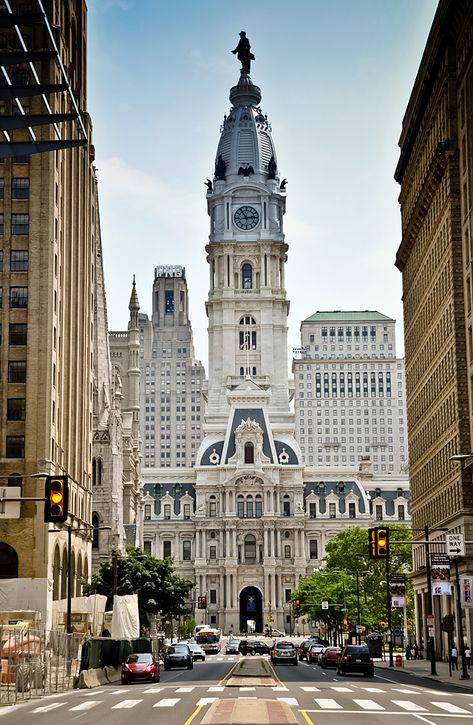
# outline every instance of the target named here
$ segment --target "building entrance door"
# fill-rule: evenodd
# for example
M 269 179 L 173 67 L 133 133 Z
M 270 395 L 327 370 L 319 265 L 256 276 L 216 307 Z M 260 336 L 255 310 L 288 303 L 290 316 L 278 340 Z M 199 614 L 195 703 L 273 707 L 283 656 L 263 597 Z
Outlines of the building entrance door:
M 250 634 L 252 625 L 254 622 L 254 631 L 262 633 L 263 629 L 263 619 L 262 596 L 260 590 L 255 587 L 245 587 L 240 594 L 240 631 Z

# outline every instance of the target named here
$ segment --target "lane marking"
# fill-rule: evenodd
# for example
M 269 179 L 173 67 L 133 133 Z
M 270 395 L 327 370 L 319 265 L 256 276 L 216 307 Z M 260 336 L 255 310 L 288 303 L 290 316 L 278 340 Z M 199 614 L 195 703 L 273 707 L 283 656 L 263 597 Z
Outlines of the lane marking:
M 301 686 L 301 689 L 306 692 L 319 692 L 320 690 L 320 688 L 313 686 Z
M 190 725 L 190 724 L 200 711 L 202 709 L 203 705 L 198 705 L 196 709 L 185 722 L 184 725 Z
M 226 689 L 224 688 L 226 687 L 218 685 L 216 686 L 212 686 L 208 687 L 208 692 L 222 692 Z
M 300 710 L 301 714 L 308 724 L 309 725 L 314 725 L 314 723 L 310 717 L 308 715 L 305 710 Z
M 197 703 L 200 707 L 204 706 L 205 705 L 211 704 L 219 699 L 220 698 L 216 698 L 212 697 L 207 698 L 203 697 L 205 698 L 200 698 Z M 186 725 L 186 723 L 183 724 Z
M 176 689 L 176 693 L 187 693 L 191 692 L 196 688 L 192 686 L 188 687 L 184 687 L 184 686 Z
M 354 704 L 355 703 L 364 710 L 386 710 L 383 706 L 370 699 L 353 699 Z
M 127 699 L 119 703 L 115 704 L 112 708 L 113 709 L 119 709 L 132 708 L 136 705 L 143 701 L 142 700 L 142 699 L 135 700 Z
M 163 699 L 154 704 L 153 707 L 173 707 L 179 702 L 181 698 L 163 698 Z
M 431 704 L 452 714 L 472 714 L 466 710 L 451 703 L 448 703 L 436 701 L 431 701 Z
M 412 712 L 417 711 L 417 712 L 422 711 L 427 711 L 426 707 L 423 707 L 412 701 L 406 700 L 392 700 L 392 703 L 404 709 Z
M 290 697 L 278 697 L 277 700 L 285 703 L 289 705 L 290 706 L 298 706 L 298 701 L 296 698 Z
M 314 700 L 319 707 L 324 710 L 330 709 L 335 710 L 343 709 L 341 705 L 333 699 L 329 698 L 314 698 Z
M 330 688 L 338 692 L 348 692 L 352 693 L 356 691 L 352 688 L 340 686 L 335 686 Z
M 163 689 L 163 687 L 159 687 L 155 688 L 150 688 L 143 691 L 143 694 L 156 694 L 160 693 Z
M 47 705 L 38 707 L 36 708 L 31 711 L 33 713 L 48 712 L 57 708 L 65 704 L 66 703 L 60 703 L 54 702 Z
M 78 705 L 68 709 L 72 712 L 75 711 L 85 711 L 90 709 L 94 707 L 98 704 L 100 704 L 104 701 L 99 701 L 90 700 L 83 702 Z

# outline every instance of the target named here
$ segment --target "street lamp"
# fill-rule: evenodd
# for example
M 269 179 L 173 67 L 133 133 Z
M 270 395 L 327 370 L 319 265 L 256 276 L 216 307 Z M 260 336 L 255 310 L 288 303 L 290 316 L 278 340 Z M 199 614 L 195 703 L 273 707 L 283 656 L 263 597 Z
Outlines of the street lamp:
M 462 615 L 460 593 L 460 589 L 458 565 L 458 557 L 454 558 L 456 582 L 456 589 L 457 627 L 457 636 L 460 644 L 460 648 L 462 663 L 462 673 L 459 679 L 469 679 L 470 677 L 467 668 L 465 652 L 465 647 L 463 631 Z M 457 454 L 450 457 L 450 461 L 459 462 L 461 467 L 461 476 L 463 479 L 463 474 L 467 460 L 473 459 L 473 453 L 467 454 Z

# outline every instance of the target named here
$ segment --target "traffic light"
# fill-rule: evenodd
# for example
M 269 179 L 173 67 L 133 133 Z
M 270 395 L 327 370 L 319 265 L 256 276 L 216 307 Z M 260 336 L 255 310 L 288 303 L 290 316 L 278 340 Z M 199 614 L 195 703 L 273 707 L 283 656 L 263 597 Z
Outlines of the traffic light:
M 389 529 L 386 527 L 376 527 L 368 530 L 369 542 L 369 554 L 371 559 L 386 559 L 389 555 Z
M 45 498 L 44 521 L 54 523 L 62 523 L 66 521 L 68 517 L 68 497 L 69 491 L 67 474 L 60 476 L 47 476 L 45 484 Z
M 207 605 L 206 596 L 199 596 L 198 599 L 198 609 L 206 609 L 207 607 Z
M 300 599 L 295 599 L 293 602 L 293 610 L 296 612 L 300 611 L 301 607 L 301 603 Z

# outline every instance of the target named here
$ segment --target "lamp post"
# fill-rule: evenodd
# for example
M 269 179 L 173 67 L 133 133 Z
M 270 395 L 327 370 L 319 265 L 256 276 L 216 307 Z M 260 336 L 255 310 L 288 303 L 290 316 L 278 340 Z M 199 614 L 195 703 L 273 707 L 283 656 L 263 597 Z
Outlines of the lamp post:
M 467 668 L 465 652 L 465 646 L 463 630 L 462 613 L 460 595 L 460 589 L 458 565 L 458 559 L 456 556 L 454 560 L 455 565 L 456 585 L 456 591 L 457 627 L 457 636 L 459 641 L 462 664 L 462 673 L 459 679 L 470 679 L 470 678 Z M 457 454 L 450 457 L 451 461 L 459 462 L 461 469 L 461 479 L 463 479 L 463 474 L 467 459 L 468 460 L 473 459 L 473 453 L 467 454 Z

